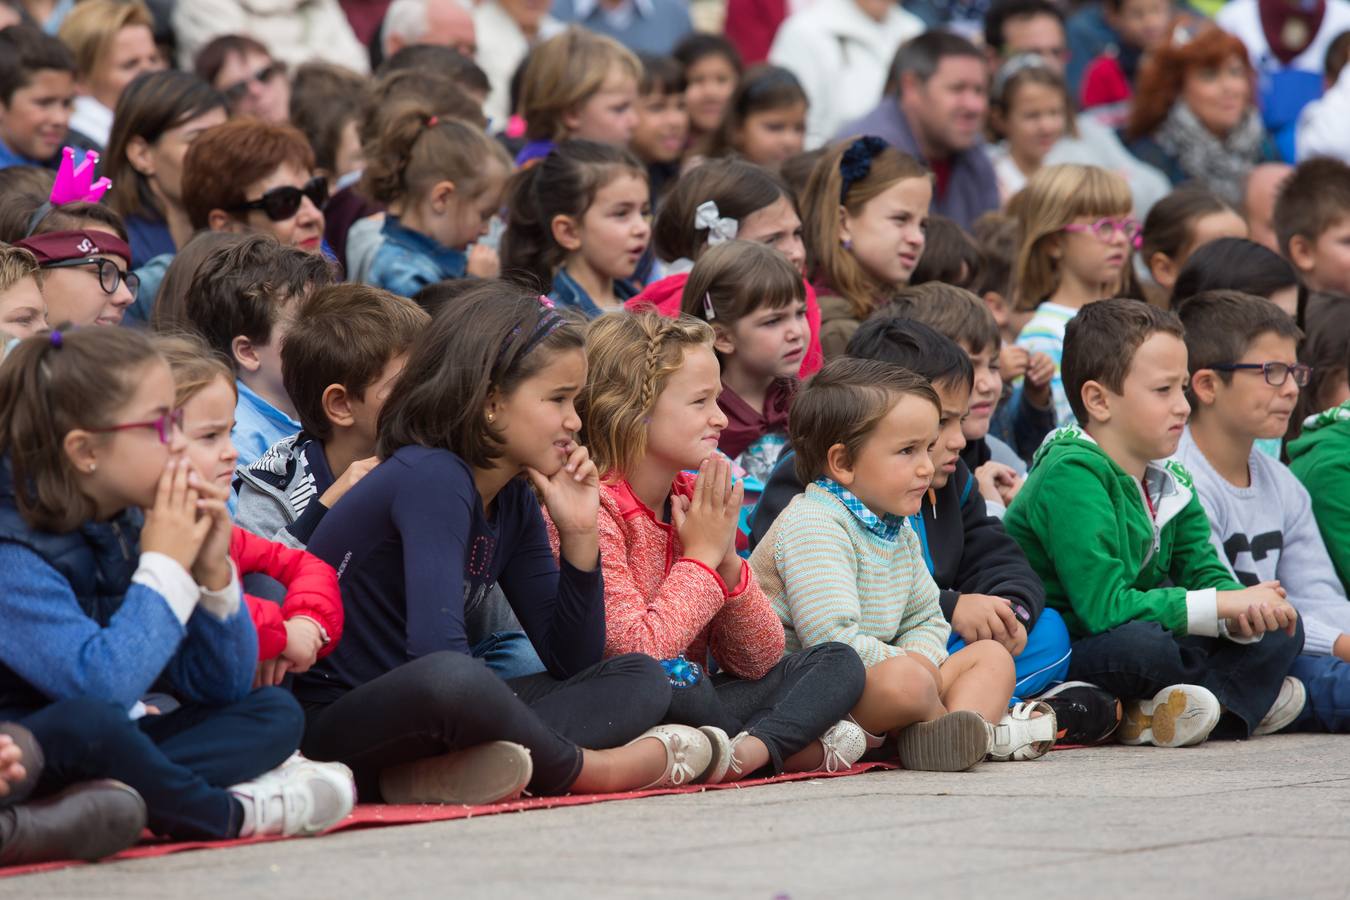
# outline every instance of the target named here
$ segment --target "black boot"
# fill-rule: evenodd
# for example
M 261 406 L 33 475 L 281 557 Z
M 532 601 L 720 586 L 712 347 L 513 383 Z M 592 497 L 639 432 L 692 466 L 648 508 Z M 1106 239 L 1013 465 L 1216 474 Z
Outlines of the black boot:
M 146 808 L 143 800 L 135 790 L 117 781 L 103 780 L 75 784 L 54 795 L 22 805 L 0 809 L 0 866 L 26 864 L 69 859 L 93 860 L 116 853 L 136 843 L 146 823 Z
M 20 749 L 22 754 L 21 763 L 27 773 L 22 780 L 9 785 L 9 792 L 0 799 L 0 807 L 16 805 L 26 800 L 36 786 L 43 771 L 44 759 L 41 749 L 36 739 L 29 730 L 20 725 L 10 722 L 2 722 L 0 726 L 0 735 L 8 735 Z

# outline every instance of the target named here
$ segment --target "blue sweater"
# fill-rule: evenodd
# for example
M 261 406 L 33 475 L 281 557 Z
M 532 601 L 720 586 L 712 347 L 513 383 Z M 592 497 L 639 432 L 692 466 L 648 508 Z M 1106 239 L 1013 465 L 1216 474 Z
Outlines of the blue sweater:
M 479 604 L 497 581 L 551 675 L 565 679 L 602 660 L 605 635 L 603 585 L 599 567 L 588 573 L 555 561 L 537 500 L 526 482 L 514 479 L 495 498 L 491 515 L 485 513 L 468 465 L 448 450 L 404 446 L 364 478 L 324 517 L 308 544 L 309 551 L 337 568 L 346 616 L 342 643 L 296 683 L 296 693 L 305 702 L 327 702 L 410 661 L 437 651 L 471 652 L 465 629 L 465 611 Z

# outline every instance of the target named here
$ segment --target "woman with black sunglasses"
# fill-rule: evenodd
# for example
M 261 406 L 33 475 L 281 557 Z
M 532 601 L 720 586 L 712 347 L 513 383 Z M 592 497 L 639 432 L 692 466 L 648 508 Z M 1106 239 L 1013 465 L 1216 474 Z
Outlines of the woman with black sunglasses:
M 314 154 L 305 136 L 295 128 L 241 118 L 206 131 L 193 143 L 185 157 L 182 180 L 182 199 L 193 228 L 236 233 L 271 233 L 281 244 L 320 254 L 325 219 L 322 210 L 328 199 L 327 180 L 316 174 Z

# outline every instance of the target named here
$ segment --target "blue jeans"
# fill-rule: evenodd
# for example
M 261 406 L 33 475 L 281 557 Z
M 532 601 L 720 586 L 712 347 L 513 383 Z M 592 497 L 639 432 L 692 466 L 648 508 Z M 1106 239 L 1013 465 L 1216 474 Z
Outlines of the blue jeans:
M 472 647 L 471 656 L 483 660 L 489 669 L 501 678 L 505 680 L 537 674 L 545 671 L 545 667 L 528 637 L 523 631 L 494 632 Z
M 1334 656 L 1319 656 L 1299 655 L 1288 673 L 1304 682 L 1308 692 L 1308 701 L 1303 711 L 1288 730 L 1305 732 L 1350 733 L 1350 664 Z
M 112 703 L 82 697 L 58 701 L 21 719 L 41 745 L 46 760 L 38 790 L 41 795 L 81 781 L 112 777 L 131 786 L 145 799 L 151 831 L 181 840 L 211 840 L 237 837 L 242 821 L 242 809 L 225 788 L 260 776 L 286 760 L 299 745 L 304 719 L 296 699 L 281 688 L 263 687 L 234 704 L 221 707 L 185 705 L 171 713 L 129 720 L 126 710 Z
M 1027 644 L 1015 659 L 1016 680 L 1013 701 L 1036 696 L 1067 677 L 1070 663 L 1071 645 L 1069 634 L 1060 614 L 1046 607 L 1027 636 Z M 948 653 L 954 653 L 967 644 L 954 630 L 948 642 Z

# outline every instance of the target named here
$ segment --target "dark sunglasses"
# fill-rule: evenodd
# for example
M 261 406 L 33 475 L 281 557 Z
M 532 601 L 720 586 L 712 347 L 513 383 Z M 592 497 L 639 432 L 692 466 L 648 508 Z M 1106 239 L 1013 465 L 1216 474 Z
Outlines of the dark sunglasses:
M 96 266 L 100 286 L 104 292 L 110 295 L 116 292 L 120 284 L 124 282 L 133 299 L 139 294 L 140 278 L 135 272 L 124 272 L 111 260 L 95 257 L 81 258 L 44 263 L 41 268 L 45 269 L 68 268 L 88 266 Z
M 241 212 L 260 210 L 273 222 L 283 221 L 295 216 L 301 205 L 303 198 L 308 197 L 315 207 L 322 210 L 326 204 L 329 197 L 329 190 L 326 178 L 317 175 L 302 187 L 286 186 L 278 187 L 265 192 L 259 199 L 235 206 L 232 211 Z
M 244 99 L 252 83 L 268 84 L 275 78 L 284 73 L 284 66 L 279 62 L 273 62 L 240 81 L 225 88 L 222 92 L 228 104 L 234 106 Z

